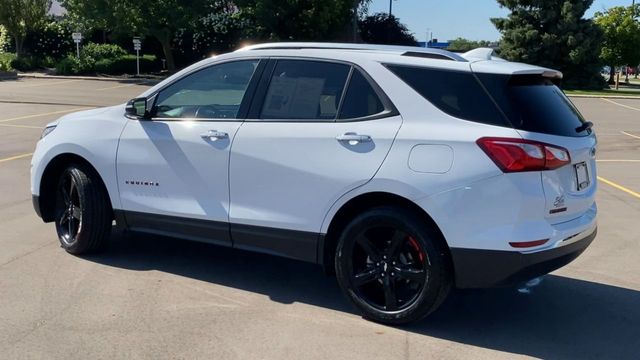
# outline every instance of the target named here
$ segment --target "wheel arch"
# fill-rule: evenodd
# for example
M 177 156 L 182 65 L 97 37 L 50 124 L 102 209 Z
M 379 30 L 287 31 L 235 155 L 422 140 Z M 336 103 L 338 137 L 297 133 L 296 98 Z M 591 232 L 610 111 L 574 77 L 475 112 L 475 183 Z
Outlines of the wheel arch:
M 63 171 L 71 164 L 81 164 L 90 170 L 98 181 L 100 187 L 106 192 L 110 208 L 113 209 L 110 195 L 102 177 L 95 167 L 87 160 L 83 157 L 74 153 L 61 153 L 52 158 L 47 165 L 41 177 L 39 191 L 38 204 L 42 218 L 44 222 L 50 222 L 54 221 L 55 215 L 55 193 L 58 180 Z
M 452 260 L 450 250 L 442 231 L 432 217 L 422 208 L 414 202 L 402 196 L 387 192 L 375 191 L 377 192 L 369 192 L 357 195 L 342 205 L 332 218 L 319 248 L 318 261 L 323 267 L 328 274 L 333 274 L 335 270 L 333 266 L 337 244 L 342 229 L 358 214 L 373 207 L 382 206 L 394 206 L 409 210 L 417 215 L 431 226 L 432 229 L 437 233 L 446 249 L 449 260 Z

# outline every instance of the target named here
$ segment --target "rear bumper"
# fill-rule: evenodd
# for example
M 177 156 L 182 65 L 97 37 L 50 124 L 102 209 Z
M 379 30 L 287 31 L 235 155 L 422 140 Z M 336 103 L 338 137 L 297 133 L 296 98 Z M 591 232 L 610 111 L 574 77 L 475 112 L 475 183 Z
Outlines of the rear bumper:
M 597 228 L 589 234 L 574 242 L 547 250 L 531 253 L 524 253 L 509 251 L 451 248 L 451 252 L 455 268 L 456 287 L 461 288 L 482 288 L 508 286 L 515 285 L 546 274 L 568 264 L 580 255 L 590 244 L 596 236 Z

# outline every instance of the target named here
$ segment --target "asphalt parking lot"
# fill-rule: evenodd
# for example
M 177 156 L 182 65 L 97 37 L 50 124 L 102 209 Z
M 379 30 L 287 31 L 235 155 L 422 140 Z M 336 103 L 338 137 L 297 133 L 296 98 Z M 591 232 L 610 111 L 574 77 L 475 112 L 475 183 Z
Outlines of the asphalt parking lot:
M 334 279 L 324 275 L 319 267 L 294 261 L 213 246 L 151 237 L 124 238 L 115 233 L 109 252 L 97 256 L 77 257 L 66 254 L 58 245 L 53 224 L 43 224 L 32 209 L 29 182 L 29 159 L 45 123 L 75 110 L 121 103 L 146 90 L 146 85 L 115 82 L 60 79 L 23 79 L 0 83 L 0 359 L 50 358 L 217 359 L 338 359 L 513 358 L 517 356 L 548 358 L 594 358 L 637 359 L 640 353 L 640 154 L 640 100 L 588 98 L 573 98 L 576 105 L 595 126 L 599 141 L 599 237 L 578 260 L 546 277 L 543 283 L 526 296 L 509 289 L 458 291 L 435 314 L 419 324 L 401 328 L 387 327 L 362 320 L 343 298 Z

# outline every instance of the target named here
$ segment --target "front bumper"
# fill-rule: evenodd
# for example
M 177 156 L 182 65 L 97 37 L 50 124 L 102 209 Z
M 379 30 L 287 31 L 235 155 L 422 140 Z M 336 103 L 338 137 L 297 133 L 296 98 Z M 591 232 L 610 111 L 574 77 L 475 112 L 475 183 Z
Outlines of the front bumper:
M 597 235 L 597 227 L 591 233 L 577 241 L 551 249 L 532 253 L 525 253 L 506 251 L 454 248 L 450 248 L 455 268 L 455 280 L 457 288 L 480 288 L 510 286 L 515 285 L 546 274 L 568 264 L 580 255 L 590 244 Z

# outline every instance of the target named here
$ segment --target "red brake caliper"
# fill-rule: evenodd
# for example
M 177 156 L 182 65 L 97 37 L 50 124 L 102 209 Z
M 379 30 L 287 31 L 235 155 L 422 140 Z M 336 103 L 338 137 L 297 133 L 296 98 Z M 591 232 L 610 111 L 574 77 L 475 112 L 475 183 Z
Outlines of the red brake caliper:
M 418 255 L 420 262 L 424 262 L 424 254 L 420 247 L 418 243 L 413 236 L 409 235 L 408 237 L 410 246 L 418 253 Z

